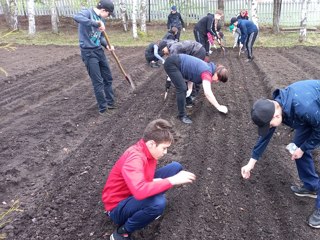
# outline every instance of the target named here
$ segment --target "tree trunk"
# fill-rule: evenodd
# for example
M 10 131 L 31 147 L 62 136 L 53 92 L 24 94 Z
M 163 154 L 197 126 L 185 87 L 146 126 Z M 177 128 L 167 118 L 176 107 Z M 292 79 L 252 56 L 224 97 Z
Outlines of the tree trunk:
M 224 0 L 218 0 L 218 9 L 222 10 L 223 12 L 224 10 Z M 225 21 L 224 17 L 219 21 L 221 24 L 221 29 L 224 29 L 224 25 Z
M 18 15 L 17 0 L 2 0 L 1 3 L 1 4 L 5 18 L 8 27 L 11 31 L 15 31 L 18 30 Z
M 133 37 L 134 39 L 138 39 L 137 28 L 137 19 L 136 21 L 137 17 L 137 0 L 133 0 L 132 13 L 132 23 Z
M 27 0 L 27 7 L 28 17 L 28 21 L 29 25 L 28 30 L 29 35 L 34 36 L 36 32 L 35 15 L 35 13 L 34 0 Z
M 279 23 L 280 21 L 281 12 L 282 0 L 274 0 L 273 15 L 273 33 L 279 33 L 280 31 Z
M 51 19 L 52 31 L 54 34 L 58 34 L 59 33 L 58 24 L 58 16 L 55 4 L 55 0 L 50 0 L 50 7 Z
M 300 26 L 299 42 L 301 42 L 306 41 L 307 31 L 306 26 L 307 28 L 307 16 L 308 6 L 310 2 L 310 0 L 303 0 L 302 3 L 301 17 Z
M 252 13 L 252 20 L 255 24 L 258 28 L 259 27 L 258 24 L 258 16 L 257 12 L 258 0 L 252 0 L 252 5 L 251 9 Z
M 121 1 L 120 4 L 120 10 L 122 22 L 125 33 L 126 32 L 128 31 L 128 18 L 126 6 L 126 3 Z
M 10 29 L 14 31 L 18 30 L 18 13 L 17 0 L 9 0 L 10 17 Z
M 5 16 L 5 20 L 8 27 L 9 29 L 10 27 L 10 20 L 9 7 L 6 0 L 1 0 L 1 4 L 4 16 Z
M 146 11 L 147 11 L 146 0 L 141 0 L 141 6 L 140 8 L 141 12 L 140 17 L 141 15 L 141 31 L 145 33 L 147 32 L 146 21 L 146 14 L 147 16 Z

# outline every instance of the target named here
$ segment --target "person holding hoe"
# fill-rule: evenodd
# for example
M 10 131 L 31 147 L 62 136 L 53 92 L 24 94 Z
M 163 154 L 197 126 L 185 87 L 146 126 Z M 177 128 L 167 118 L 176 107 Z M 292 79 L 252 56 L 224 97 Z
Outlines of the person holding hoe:
M 181 164 L 177 162 L 173 162 L 157 169 L 158 160 L 166 154 L 170 146 L 174 140 L 173 136 L 172 125 L 167 121 L 163 119 L 158 119 L 149 123 L 144 131 L 143 136 L 137 143 L 127 149 L 115 164 L 110 172 L 102 193 L 102 199 L 107 214 L 118 226 L 111 236 L 110 240 L 130 240 L 133 232 L 146 226 L 163 214 L 166 206 L 166 201 L 165 192 L 175 186 L 194 182 L 196 177 L 192 172 L 184 171 Z
M 299 177 L 302 182 L 302 186 L 291 186 L 291 190 L 296 196 L 316 198 L 315 209 L 308 219 L 307 224 L 314 228 L 320 228 L 320 181 L 318 173 L 316 171 L 312 155 L 312 151 L 320 145 L 320 80 L 302 80 L 294 83 L 283 89 L 274 90 L 272 99 L 259 99 L 253 105 L 251 112 L 251 117 L 253 121 L 258 127 L 258 131 L 259 137 L 252 151 L 251 158 L 247 164 L 241 168 L 241 173 L 244 179 L 250 178 L 251 172 L 257 162 L 263 153 L 272 137 L 277 127 L 283 123 L 295 130 L 295 134 L 293 140 L 292 148 L 288 148 L 291 154 L 291 160 L 295 161 Z
M 174 55 L 168 57 L 165 62 L 164 67 L 167 74 L 171 80 L 171 82 L 167 81 L 166 84 L 168 89 L 172 82 L 176 89 L 176 96 L 178 109 L 179 113 L 178 117 L 183 123 L 187 124 L 191 124 L 192 120 L 186 115 L 186 99 L 187 87 L 186 80 L 193 83 L 198 84 L 202 84 L 205 96 L 214 107 L 219 111 L 225 114 L 228 112 L 227 107 L 219 104 L 212 91 L 211 86 L 211 82 L 227 82 L 228 78 L 228 70 L 224 66 L 220 65 L 217 66 L 212 62 L 207 63 L 202 60 L 192 56 L 184 54 L 180 54 Z
M 111 51 L 115 50 L 113 46 L 108 46 L 105 38 L 102 33 L 105 29 L 105 19 L 113 13 L 114 5 L 112 1 L 108 0 L 100 0 L 96 7 L 82 10 L 74 16 L 74 20 L 79 24 L 78 28 L 79 40 L 81 52 L 81 56 L 92 82 L 96 99 L 98 104 L 99 114 L 103 116 L 108 115 L 108 109 L 115 109 L 115 99 L 112 84 L 113 79 L 110 68 L 103 49 L 102 46 Z
M 240 41 L 239 46 L 241 52 L 241 50 L 244 44 L 245 45 L 247 52 L 247 62 L 251 62 L 254 58 L 253 53 L 253 46 L 255 41 L 258 34 L 258 30 L 257 26 L 253 22 L 249 20 L 239 19 L 236 17 L 232 17 L 229 24 L 233 25 L 239 29 L 241 33 Z
M 214 39 L 218 39 L 218 42 L 221 42 L 221 35 L 219 34 L 218 23 L 219 21 L 223 16 L 224 15 L 222 10 L 217 10 L 214 14 L 208 13 L 206 17 L 201 18 L 195 26 L 194 29 L 194 34 L 195 40 L 203 45 L 203 46 L 206 50 L 207 55 L 209 56 L 210 48 L 210 44 L 214 44 Z

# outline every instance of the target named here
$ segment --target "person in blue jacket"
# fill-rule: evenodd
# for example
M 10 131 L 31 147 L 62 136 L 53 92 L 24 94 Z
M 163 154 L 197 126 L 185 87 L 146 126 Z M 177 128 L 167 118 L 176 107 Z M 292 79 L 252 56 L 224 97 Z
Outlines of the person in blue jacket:
M 247 57 L 248 57 L 247 61 L 251 61 L 254 59 L 253 52 L 253 46 L 259 31 L 257 27 L 253 22 L 249 20 L 239 19 L 236 17 L 232 17 L 234 18 L 231 18 L 230 24 L 233 25 L 239 29 L 241 33 L 240 42 L 240 48 L 241 50 L 244 44 L 247 50 Z
M 258 127 L 258 132 L 260 136 L 257 141 L 253 149 L 251 158 L 247 164 L 241 168 L 241 173 L 244 179 L 249 179 L 251 171 L 254 167 L 257 161 L 262 155 L 274 133 L 276 128 L 283 123 L 291 128 L 295 129 L 295 133 L 293 143 L 297 146 L 292 151 L 291 159 L 295 161 L 299 177 L 303 184 L 302 186 L 291 186 L 292 191 L 296 196 L 317 198 L 314 212 L 308 217 L 308 224 L 314 228 L 320 228 L 320 180 L 315 168 L 314 162 L 312 156 L 312 151 L 319 146 L 320 142 L 320 80 L 303 80 L 294 83 L 283 89 L 278 89 L 273 92 L 273 99 L 259 99 L 254 104 L 251 113 L 251 117 L 253 121 Z
M 180 13 L 178 12 L 177 11 L 177 7 L 172 5 L 170 14 L 168 15 L 167 26 L 168 31 L 172 30 L 173 27 L 176 27 L 178 31 L 177 32 L 175 36 L 175 40 L 179 41 L 180 39 L 181 30 L 185 31 L 185 25 Z
M 80 45 L 82 61 L 83 61 L 87 69 L 87 71 L 91 79 L 100 115 L 107 116 L 108 114 L 108 109 L 115 109 L 115 99 L 112 84 L 113 79 L 109 65 L 103 50 L 102 46 L 111 51 L 115 50 L 113 46 L 108 46 L 105 38 L 102 33 L 105 29 L 105 19 L 113 13 L 114 5 L 112 1 L 108 0 L 100 0 L 96 7 L 82 10 L 74 16 L 74 20 L 78 23 L 79 45 Z
M 205 96 L 214 107 L 219 111 L 226 114 L 228 111 L 227 107 L 219 104 L 214 95 L 211 88 L 211 83 L 214 82 L 216 83 L 220 81 L 223 82 L 227 82 L 228 78 L 228 70 L 224 66 L 220 65 L 216 66 L 213 62 L 208 63 L 196 57 L 184 54 L 177 54 L 168 57 L 165 62 L 164 68 L 171 81 L 172 82 L 167 81 L 167 84 L 171 84 L 171 82 L 174 84 L 176 91 L 176 96 L 178 109 L 179 113 L 178 117 L 183 123 L 187 124 L 191 124 L 192 120 L 186 115 L 185 106 L 186 108 L 186 97 L 187 89 L 186 80 L 196 84 L 202 83 L 203 88 Z

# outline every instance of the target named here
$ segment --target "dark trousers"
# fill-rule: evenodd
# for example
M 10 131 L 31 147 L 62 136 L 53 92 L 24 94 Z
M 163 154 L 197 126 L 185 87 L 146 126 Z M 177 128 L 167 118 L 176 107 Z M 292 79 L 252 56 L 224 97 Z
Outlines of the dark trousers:
M 116 224 L 120 226 L 124 225 L 125 229 L 130 233 L 131 233 L 146 226 L 158 217 L 163 214 L 165 209 L 166 203 L 165 193 L 161 193 L 154 196 L 147 198 L 143 200 L 137 200 L 132 196 L 120 202 L 115 209 L 110 212 L 110 217 Z M 156 170 L 154 178 L 160 178 L 164 179 L 175 175 L 182 170 L 182 165 L 177 162 L 173 162 L 165 166 Z
M 250 34 L 249 35 L 246 40 L 245 47 L 246 45 L 248 59 L 252 59 L 253 57 L 253 46 L 255 41 L 258 34 L 258 32 L 253 32 Z
M 201 33 L 196 29 L 194 29 L 194 36 L 196 41 L 202 44 L 202 45 L 205 49 L 206 50 L 206 54 L 209 55 L 210 45 L 208 41 L 208 39 L 207 35 L 204 35 Z
M 186 115 L 185 109 L 186 103 L 186 96 L 187 86 L 185 80 L 182 75 L 180 71 L 180 68 L 181 64 L 180 59 L 178 55 L 172 55 L 167 58 L 164 65 L 164 68 L 167 74 L 170 78 L 176 89 L 176 96 L 178 109 L 179 113 L 179 117 L 182 117 Z
M 312 191 L 317 191 L 317 195 L 318 195 L 316 202 L 316 208 L 320 208 L 320 183 L 318 174 L 316 172 L 312 155 L 311 151 L 306 151 L 301 158 L 295 161 L 297 166 L 298 174 L 300 179 L 303 183 L 305 188 Z M 295 130 L 294 142 L 298 147 L 302 144 L 309 138 L 312 133 L 312 129 L 308 127 L 302 127 Z
M 112 87 L 112 82 L 113 80 L 110 68 L 103 49 L 101 48 L 99 49 L 89 50 L 85 50 L 81 49 L 81 56 L 84 63 L 87 69 L 87 71 L 91 79 L 94 90 L 95 95 L 98 105 L 99 111 L 102 112 L 106 110 L 108 105 L 114 105 L 114 93 Z

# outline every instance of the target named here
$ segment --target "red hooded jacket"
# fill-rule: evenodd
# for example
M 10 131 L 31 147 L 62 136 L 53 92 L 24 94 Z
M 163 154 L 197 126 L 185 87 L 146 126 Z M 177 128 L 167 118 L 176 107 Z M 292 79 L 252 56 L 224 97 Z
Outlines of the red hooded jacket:
M 150 153 L 143 139 L 141 139 L 134 145 L 128 148 L 115 164 L 108 177 L 102 193 L 102 200 L 107 211 L 110 211 L 117 206 L 119 202 L 131 196 L 132 196 L 138 200 L 142 200 L 165 191 L 172 187 L 172 185 L 167 178 L 157 181 L 153 181 L 157 163 L 157 159 L 154 159 Z

